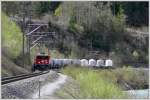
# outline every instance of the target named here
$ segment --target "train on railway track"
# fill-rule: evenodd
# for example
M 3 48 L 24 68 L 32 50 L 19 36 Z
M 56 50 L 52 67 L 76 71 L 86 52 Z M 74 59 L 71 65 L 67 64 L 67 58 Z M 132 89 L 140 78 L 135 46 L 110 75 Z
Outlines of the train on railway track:
M 36 70 L 40 70 L 40 71 L 52 69 L 58 69 L 64 67 L 68 65 L 77 65 L 85 67 L 98 68 L 114 68 L 113 65 L 113 61 L 110 59 L 96 59 L 98 60 L 92 59 L 88 59 L 90 60 L 84 59 L 54 59 L 53 57 L 53 59 L 49 56 L 51 55 L 45 54 L 41 54 L 43 53 L 36 55 L 35 60 L 34 58 L 34 63 L 32 67 L 32 71 L 34 72 Z
M 43 53 L 39 53 L 38 56 L 37 54 L 34 60 L 34 63 L 32 67 L 32 71 L 34 72 L 36 70 L 48 70 L 50 66 L 50 61 L 49 63 L 50 59 L 50 56 L 47 54 Z

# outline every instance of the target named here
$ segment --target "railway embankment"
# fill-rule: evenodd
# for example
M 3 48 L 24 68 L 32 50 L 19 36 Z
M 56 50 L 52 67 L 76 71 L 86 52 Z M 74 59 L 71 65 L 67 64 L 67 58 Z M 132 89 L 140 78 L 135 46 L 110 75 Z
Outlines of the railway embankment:
M 124 68 L 108 69 L 100 69 L 98 70 L 83 68 L 75 66 L 74 67 L 70 66 L 63 69 L 63 73 L 69 76 L 73 79 L 73 81 L 69 80 L 67 84 L 65 84 L 61 90 L 56 92 L 55 95 L 57 95 L 57 97 L 65 99 L 76 98 L 86 98 L 88 99 L 93 98 L 97 99 L 95 98 L 146 98 L 148 97 L 147 92 L 143 92 L 147 94 L 139 95 L 138 94 L 140 93 L 137 93 L 137 95 L 134 95 L 130 94 L 129 96 L 129 92 L 123 92 L 126 91 L 132 91 L 136 94 L 136 92 L 137 90 L 148 89 L 149 86 L 147 85 L 149 84 L 148 77 L 148 70 L 140 68 L 138 69 L 128 67 Z
M 4 85 L 3 84 L 1 89 L 2 91 L 2 98 L 5 99 L 29 99 L 33 98 L 33 97 L 39 90 L 39 86 L 40 84 L 40 89 L 44 86 L 50 83 L 55 82 L 55 80 L 60 76 L 56 73 L 57 72 L 51 71 L 49 73 L 42 75 L 34 77 L 21 80 L 14 82 L 12 82 Z M 42 80 L 44 81 L 41 81 Z

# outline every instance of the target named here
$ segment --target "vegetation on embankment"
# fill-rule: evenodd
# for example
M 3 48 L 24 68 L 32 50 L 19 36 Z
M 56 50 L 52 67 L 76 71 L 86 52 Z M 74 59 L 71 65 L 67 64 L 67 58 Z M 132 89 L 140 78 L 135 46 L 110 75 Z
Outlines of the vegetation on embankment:
M 10 58 L 14 59 L 15 58 L 19 55 L 20 55 L 20 54 L 22 50 L 22 33 L 20 28 L 16 23 L 9 19 L 8 15 L 7 17 L 2 11 L 1 19 L 2 17 L 2 50 L 3 52 L 6 48 L 8 54 Z
M 80 91 L 83 91 L 77 94 L 80 96 L 78 97 L 83 98 L 89 98 L 87 99 L 94 98 L 96 99 L 101 98 L 122 98 L 126 95 L 122 93 L 122 89 L 115 84 L 114 79 L 113 81 L 110 77 L 111 80 L 108 80 L 108 77 L 106 76 L 102 73 L 98 73 L 93 70 L 90 70 L 86 68 L 82 68 L 78 66 L 69 66 L 63 69 L 63 73 L 66 74 L 76 80 L 76 81 L 79 85 Z
M 140 70 L 134 70 L 134 69 L 130 67 L 126 67 L 114 69 L 92 69 L 84 68 L 80 66 L 69 66 L 67 67 L 66 67 L 61 71 L 65 74 L 73 78 L 77 84 L 72 84 L 68 89 L 64 87 L 65 88 L 61 91 L 57 92 L 57 96 L 58 95 L 63 98 L 65 98 L 64 94 L 65 95 L 67 95 L 63 92 L 70 90 L 70 91 L 68 94 L 74 95 L 71 97 L 78 98 L 128 98 L 127 95 L 122 93 L 122 91 L 130 89 L 138 89 L 149 88 L 144 86 L 147 85 L 148 87 L 148 71 L 146 74 L 144 71 Z M 69 89 L 73 87 L 74 88 L 74 85 L 79 85 L 78 87 L 79 89 Z M 75 92 L 78 90 L 78 93 Z M 128 86 L 125 85 L 128 84 Z M 81 93 L 79 92 L 82 91 Z M 70 97 L 65 97 L 68 98 Z M 68 86 L 70 86 L 69 84 Z
M 9 18 L 6 14 L 2 12 L 1 16 L 2 24 L 2 33 L 1 31 L 2 35 L 2 76 L 10 76 L 23 73 L 27 73 L 28 71 L 25 69 L 21 67 L 14 61 L 19 60 L 21 60 L 17 58 L 21 55 L 22 51 L 22 34 L 23 34 L 20 28 L 16 23 L 9 19 Z
M 124 66 L 121 68 L 117 68 L 113 70 L 104 71 L 104 73 L 109 73 L 109 76 L 107 77 L 115 76 L 116 79 L 116 83 L 121 87 L 126 90 L 135 89 L 147 89 L 149 86 L 149 79 L 148 81 L 149 75 L 149 70 L 147 69 L 138 68 L 134 68 L 131 66 Z M 97 71 L 98 73 L 102 71 Z

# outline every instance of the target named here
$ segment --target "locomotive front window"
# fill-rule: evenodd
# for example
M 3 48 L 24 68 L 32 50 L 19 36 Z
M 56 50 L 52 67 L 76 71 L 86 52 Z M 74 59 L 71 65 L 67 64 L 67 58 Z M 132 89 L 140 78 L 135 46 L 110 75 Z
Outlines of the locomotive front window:
M 35 58 L 40 59 L 49 59 L 49 56 L 38 56 Z

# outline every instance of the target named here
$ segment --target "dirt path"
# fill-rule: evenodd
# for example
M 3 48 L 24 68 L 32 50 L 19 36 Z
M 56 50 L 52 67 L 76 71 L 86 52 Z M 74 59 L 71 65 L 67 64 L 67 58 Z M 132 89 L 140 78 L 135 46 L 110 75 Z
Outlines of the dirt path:
M 56 79 L 57 80 L 51 83 L 47 83 L 49 84 L 43 86 L 40 91 L 40 98 L 53 98 L 53 94 L 56 90 L 61 88 L 61 84 L 62 85 L 66 82 L 67 76 L 59 73 L 59 77 Z M 34 98 L 39 98 L 39 92 L 38 92 L 34 94 L 33 97 Z

